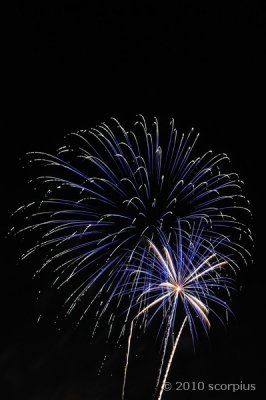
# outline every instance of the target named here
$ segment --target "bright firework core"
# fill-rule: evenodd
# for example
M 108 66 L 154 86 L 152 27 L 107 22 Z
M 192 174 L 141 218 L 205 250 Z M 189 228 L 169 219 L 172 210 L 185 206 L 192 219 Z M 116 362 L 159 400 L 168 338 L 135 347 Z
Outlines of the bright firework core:
M 159 285 L 160 286 L 168 289 L 172 292 L 174 292 L 178 294 L 178 293 L 182 292 L 184 288 L 183 287 L 182 285 L 176 282 L 164 282 Z
M 183 287 L 181 285 L 177 284 L 176 283 L 175 288 L 176 292 L 179 293 L 183 290 Z

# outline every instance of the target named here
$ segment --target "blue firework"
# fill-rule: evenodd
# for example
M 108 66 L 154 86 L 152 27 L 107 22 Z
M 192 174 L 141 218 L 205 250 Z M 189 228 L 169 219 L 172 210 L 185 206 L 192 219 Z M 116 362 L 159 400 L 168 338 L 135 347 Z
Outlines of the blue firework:
M 220 242 L 226 239 L 219 237 L 210 241 L 206 240 L 203 228 L 199 226 L 185 239 L 181 230 L 176 237 L 175 244 L 170 245 L 168 240 L 162 232 L 160 236 L 158 248 L 150 239 L 146 239 L 147 245 L 140 251 L 136 252 L 131 266 L 127 268 L 132 278 L 123 287 L 123 295 L 130 295 L 131 303 L 128 312 L 131 316 L 131 321 L 125 370 L 123 393 L 124 394 L 129 355 L 134 325 L 138 324 L 146 329 L 157 315 L 159 322 L 159 329 L 162 333 L 163 341 L 161 362 L 158 375 L 156 389 L 158 389 L 161 382 L 158 398 L 160 400 L 162 396 L 163 390 L 178 343 L 185 324 L 188 324 L 193 341 L 197 338 L 197 331 L 198 325 L 202 325 L 207 334 L 211 325 L 211 313 L 223 323 L 223 320 L 218 311 L 225 311 L 226 315 L 231 311 L 225 296 L 230 300 L 230 292 L 235 289 L 234 280 L 238 267 L 233 255 L 225 255 L 219 252 Z M 161 377 L 166 355 L 170 348 L 170 355 L 165 371 L 162 382 Z
M 240 235 L 249 236 L 249 231 L 241 219 L 235 217 L 236 213 L 249 213 L 248 203 L 242 193 L 242 182 L 236 173 L 221 172 L 228 159 L 228 155 L 222 154 L 213 155 L 209 150 L 201 156 L 194 156 L 194 149 L 198 136 L 192 131 L 187 134 L 178 133 L 172 120 L 168 132 L 164 132 L 162 146 L 157 119 L 150 132 L 143 117 L 140 117 L 133 131 L 127 131 L 114 119 L 112 129 L 104 123 L 96 128 L 71 134 L 69 144 L 60 148 L 56 155 L 41 153 L 29 154 L 38 171 L 43 168 L 43 174 L 36 179 L 43 186 L 42 197 L 39 201 L 21 208 L 31 222 L 18 232 L 38 232 L 38 242 L 24 254 L 23 259 L 44 248 L 46 256 L 38 271 L 50 266 L 55 272 L 54 285 L 59 288 L 80 277 L 80 282 L 66 300 L 67 312 L 70 313 L 78 302 L 97 280 L 105 279 L 99 292 L 108 291 L 109 299 L 103 307 L 104 312 L 110 300 L 118 294 L 122 283 L 127 283 L 129 278 L 125 265 L 130 264 L 145 237 L 155 242 L 162 230 L 170 242 L 181 232 L 184 237 L 190 234 L 193 225 L 205 226 L 201 234 L 207 241 L 215 240 L 218 236 L 220 245 L 226 251 L 238 253 L 244 260 L 248 252 L 241 244 Z

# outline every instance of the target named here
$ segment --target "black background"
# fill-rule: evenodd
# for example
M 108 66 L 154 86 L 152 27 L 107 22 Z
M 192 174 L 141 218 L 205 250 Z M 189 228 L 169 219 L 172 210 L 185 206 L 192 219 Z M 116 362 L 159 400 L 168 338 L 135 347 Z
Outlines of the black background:
M 31 193 L 27 184 L 28 176 L 22 168 L 24 155 L 27 151 L 38 150 L 52 152 L 63 143 L 65 134 L 75 130 L 89 128 L 114 116 L 127 128 L 131 128 L 139 112 L 151 122 L 154 115 L 165 125 L 174 116 L 178 130 L 188 130 L 193 126 L 201 132 L 201 142 L 203 146 L 227 152 L 232 160 L 232 165 L 245 181 L 246 194 L 251 201 L 254 216 L 253 225 L 255 243 L 254 262 L 243 274 L 243 290 L 232 305 L 236 316 L 225 331 L 221 326 L 214 327 L 209 340 L 203 338 L 194 352 L 186 334 L 169 376 L 169 381 L 203 381 L 207 383 L 256 383 L 258 391 L 244 393 L 249 398 L 256 398 L 262 382 L 261 354 L 264 336 L 262 302 L 264 287 L 262 274 L 265 267 L 263 252 L 264 243 L 262 190 L 264 185 L 265 95 L 265 14 L 261 3 L 248 1 L 209 4 L 200 2 L 176 2 L 176 7 L 158 4 L 150 6 L 138 5 L 133 2 L 123 7 L 112 5 L 93 5 L 86 1 L 46 2 L 13 2 L 12 8 L 4 16 L 3 46 L 2 101 L 5 116 L 2 120 L 1 151 L 1 342 L 0 365 L 1 371 L 0 399 L 54 400 L 119 399 L 124 351 L 108 349 L 110 356 L 102 375 L 98 378 L 97 373 L 105 350 L 100 335 L 91 346 L 86 324 L 77 330 L 70 324 L 65 324 L 59 332 L 49 320 L 50 299 L 46 319 L 37 325 L 36 320 L 40 311 L 35 301 L 36 283 L 31 278 L 35 265 L 17 264 L 20 251 L 20 241 L 4 238 L 10 224 L 10 214 L 20 205 L 31 199 Z M 132 362 L 128 382 L 127 399 L 151 399 L 155 375 L 153 359 L 159 347 L 152 339 L 152 334 L 138 347 L 142 357 L 140 362 Z M 173 390 L 165 394 L 164 399 L 188 399 L 203 396 L 210 398 L 239 398 L 244 394 L 177 392 Z

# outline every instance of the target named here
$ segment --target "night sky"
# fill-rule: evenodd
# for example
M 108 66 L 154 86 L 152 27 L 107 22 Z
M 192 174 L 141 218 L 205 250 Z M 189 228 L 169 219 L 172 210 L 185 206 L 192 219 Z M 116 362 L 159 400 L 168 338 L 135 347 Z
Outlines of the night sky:
M 168 379 L 176 389 L 175 382 L 234 383 L 256 384 L 257 390 L 252 392 L 170 391 L 163 396 L 164 400 L 204 398 L 219 399 L 257 398 L 262 384 L 262 351 L 265 341 L 262 300 L 264 294 L 265 240 L 263 221 L 266 206 L 263 200 L 265 160 L 265 12 L 261 2 L 241 1 L 212 5 L 200 2 L 176 2 L 176 8 L 154 3 L 151 7 L 132 3 L 123 7 L 112 5 L 93 5 L 87 1 L 43 2 L 16 2 L 10 3 L 10 8 L 2 17 L 6 23 L 3 31 L 2 86 L 3 109 L 1 144 L 1 278 L 0 400 L 120 400 L 125 349 L 105 345 L 105 333 L 103 328 L 92 343 L 90 337 L 92 316 L 76 330 L 75 320 L 63 321 L 58 326 L 53 323 L 54 311 L 62 300 L 46 284 L 46 279 L 32 280 L 32 276 L 39 263 L 36 258 L 23 263 L 18 262 L 22 251 L 28 245 L 17 238 L 5 237 L 13 222 L 10 218 L 11 213 L 22 204 L 29 202 L 35 195 L 27 182 L 31 177 L 30 169 L 21 167 L 25 164 L 25 152 L 33 151 L 53 152 L 64 143 L 64 135 L 79 129 L 87 129 L 114 116 L 127 128 L 132 128 L 137 114 L 142 113 L 150 123 L 155 115 L 165 127 L 173 116 L 178 130 L 188 132 L 192 126 L 201 133 L 200 148 L 229 153 L 232 169 L 237 171 L 245 182 L 245 193 L 250 200 L 253 214 L 252 228 L 255 242 L 254 263 L 240 273 L 239 283 L 244 289 L 235 296 L 232 306 L 235 315 L 226 329 L 215 323 L 208 339 L 202 334 L 194 352 L 188 331 L 185 331 Z M 148 334 L 136 343 L 129 371 L 126 400 L 152 399 L 156 372 L 154 360 L 158 361 L 160 345 L 155 338 L 157 330 L 152 328 Z M 106 352 L 108 356 L 100 377 L 97 373 Z M 36 294 L 41 287 L 43 291 L 40 301 L 36 303 Z M 40 313 L 44 316 L 37 325 L 37 319 Z

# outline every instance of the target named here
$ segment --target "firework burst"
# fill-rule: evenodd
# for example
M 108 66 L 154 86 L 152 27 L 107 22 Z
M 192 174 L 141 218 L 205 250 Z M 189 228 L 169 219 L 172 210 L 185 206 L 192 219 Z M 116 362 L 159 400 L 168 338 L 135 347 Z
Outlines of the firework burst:
M 37 177 L 36 181 L 41 183 L 43 196 L 39 201 L 20 208 L 31 222 L 18 231 L 22 233 L 38 231 L 39 241 L 23 255 L 22 259 L 45 248 L 46 256 L 38 271 L 48 266 L 55 271 L 54 285 L 59 288 L 66 286 L 71 281 L 81 277 L 79 284 L 66 300 L 67 314 L 71 313 L 75 306 L 93 284 L 102 277 L 106 277 L 104 286 L 111 293 L 110 299 L 115 295 L 121 279 L 127 279 L 124 265 L 129 264 L 144 236 L 152 240 L 163 230 L 168 237 L 174 238 L 181 228 L 183 236 L 190 233 L 192 224 L 204 224 L 204 238 L 236 236 L 237 240 L 225 241 L 221 240 L 220 244 L 227 247 L 226 251 L 233 250 L 245 259 L 247 252 L 239 240 L 241 236 L 250 234 L 244 223 L 233 216 L 239 211 L 249 213 L 248 204 L 241 192 L 242 182 L 236 173 L 221 173 L 224 164 L 229 160 L 226 154 L 214 154 L 209 150 L 201 156 L 193 156 L 194 149 L 198 136 L 192 131 L 187 134 L 179 134 L 171 121 L 169 132 L 164 133 L 165 149 L 161 144 L 157 119 L 150 132 L 144 118 L 140 117 L 133 131 L 126 131 L 115 119 L 113 130 L 104 123 L 94 129 L 72 133 L 69 137 L 75 141 L 75 146 L 70 144 L 60 148 L 56 155 L 41 153 L 30 153 L 30 159 L 43 174 Z
M 178 133 L 172 120 L 168 131 L 160 137 L 157 119 L 150 131 L 141 115 L 132 131 L 126 131 L 116 119 L 112 120 L 113 129 L 104 123 L 96 128 L 71 134 L 67 145 L 61 147 L 55 156 L 41 152 L 28 154 L 36 167 L 39 197 L 37 201 L 20 208 L 20 212 L 29 222 L 16 232 L 24 235 L 30 233 L 40 239 L 22 256 L 22 260 L 33 254 L 40 255 L 42 261 L 37 273 L 46 268 L 54 272 L 53 284 L 57 289 L 68 288 L 69 292 L 64 304 L 66 315 L 70 315 L 85 295 L 87 300 L 78 322 L 86 316 L 91 306 L 96 304 L 97 309 L 93 331 L 94 335 L 103 316 L 107 315 L 110 335 L 119 307 L 126 302 L 126 311 L 119 339 L 129 330 L 123 389 L 124 396 L 131 341 L 135 326 L 139 324 L 145 330 L 155 317 L 160 315 L 159 331 L 163 332 L 162 356 L 156 386 L 156 392 L 160 400 L 178 343 L 185 325 L 189 327 L 193 342 L 197 339 L 197 327 L 200 323 L 207 333 L 211 325 L 210 313 L 222 321 L 219 311 L 224 309 L 227 315 L 231 308 L 217 293 L 225 292 L 229 297 L 233 286 L 232 274 L 236 274 L 241 262 L 246 263 L 250 255 L 247 244 L 251 238 L 250 230 L 246 225 L 247 218 L 250 214 L 248 202 L 242 192 L 243 183 L 235 172 L 227 172 L 228 155 L 208 151 L 200 156 L 195 155 L 195 146 L 199 135 L 191 131 L 187 134 Z M 116 308 L 108 307 L 116 300 Z M 165 367 L 166 356 L 171 352 Z
M 123 388 L 123 397 L 124 394 L 133 328 L 139 321 L 141 326 L 147 328 L 156 315 L 160 315 L 160 331 L 163 331 L 163 338 L 162 355 L 156 387 L 158 391 L 158 400 L 162 397 L 164 387 L 170 368 L 181 334 L 186 323 L 188 324 L 193 341 L 197 338 L 197 325 L 201 324 L 207 334 L 211 325 L 210 314 L 212 314 L 222 322 L 217 309 L 225 311 L 226 317 L 230 311 L 228 304 L 223 298 L 223 293 L 230 298 L 230 291 L 234 290 L 233 279 L 239 269 L 232 256 L 225 256 L 218 251 L 221 238 L 209 241 L 202 235 L 203 229 L 199 227 L 184 240 L 181 230 L 177 238 L 175 247 L 171 246 L 163 234 L 160 235 L 161 250 L 151 241 L 147 238 L 147 245 L 142 252 L 136 252 L 132 266 L 127 269 L 131 271 L 132 281 L 123 286 L 124 294 L 130 295 L 132 300 L 129 310 L 131 314 L 135 311 L 135 315 L 131 320 Z M 165 361 L 166 354 L 169 347 L 171 348 L 168 362 L 161 383 L 161 376 Z

